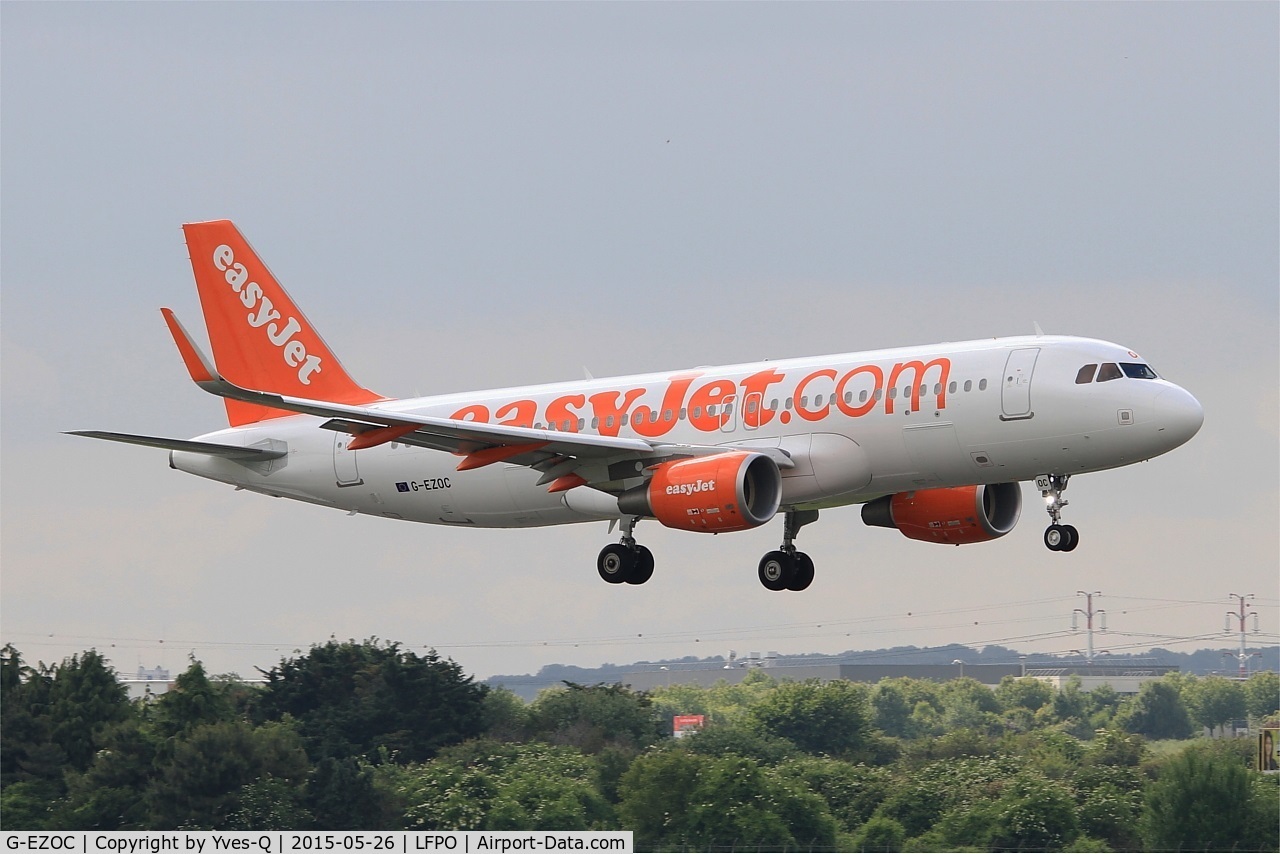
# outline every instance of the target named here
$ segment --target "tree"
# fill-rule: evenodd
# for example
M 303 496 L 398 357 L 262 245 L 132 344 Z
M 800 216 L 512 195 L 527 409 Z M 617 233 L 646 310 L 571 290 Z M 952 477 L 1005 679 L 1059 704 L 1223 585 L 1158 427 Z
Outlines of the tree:
M 371 769 L 352 756 L 341 759 L 326 757 L 319 761 L 309 775 L 303 793 L 302 804 L 312 818 L 311 828 L 318 830 L 376 830 L 389 829 L 384 818 L 387 805 L 375 785 Z
M 854 832 L 872 816 L 887 794 L 890 775 L 887 770 L 828 758 L 800 757 L 778 765 L 776 775 L 785 779 L 794 779 L 804 784 L 806 788 L 824 799 L 832 815 L 846 832 Z
M 866 746 L 870 732 L 870 716 L 866 688 L 842 679 L 823 683 L 812 680 L 803 682 L 790 682 L 781 684 L 751 708 L 750 715 L 766 732 L 789 740 L 807 753 L 847 756 Z
M 867 852 L 894 852 L 903 850 L 906 837 L 906 833 L 902 825 L 894 819 L 877 815 L 868 820 L 855 836 L 853 850 Z
M 1135 699 L 1127 700 L 1117 715 L 1118 721 L 1125 730 L 1154 739 L 1178 739 L 1188 737 L 1192 731 L 1192 725 L 1179 691 L 1170 680 L 1162 680 L 1144 683 Z
M 573 745 L 593 754 L 608 745 L 639 749 L 652 744 L 661 738 L 666 730 L 653 710 L 649 696 L 643 692 L 634 692 L 620 684 L 585 686 L 565 682 L 565 687 L 543 691 L 528 709 L 528 724 L 534 735 L 552 743 Z
M 1025 773 L 1018 776 L 1005 788 L 994 806 L 994 812 L 998 819 L 990 842 L 997 847 L 1030 850 L 1056 850 L 1073 841 L 1080 835 L 1074 802 L 1071 792 L 1061 785 L 1034 773 Z
M 995 691 L 995 698 L 1006 711 L 1019 708 L 1035 712 L 1053 700 L 1055 691 L 1045 682 L 1032 677 L 1016 678 L 1012 676 L 1004 676 Z
M 640 756 L 621 780 L 619 812 L 625 826 L 635 831 L 637 848 L 677 848 L 681 850 L 712 850 L 725 847 L 781 849 L 801 845 L 806 848 L 829 848 L 834 844 L 836 824 L 820 798 L 789 781 L 773 778 L 752 760 L 734 756 L 708 757 L 668 748 Z
M 796 756 L 799 752 L 796 745 L 787 739 L 764 732 L 762 728 L 749 722 L 736 724 L 710 724 L 700 732 L 682 739 L 681 744 L 684 748 L 701 755 L 718 756 L 731 754 L 753 759 L 763 765 L 772 766 Z
M 1243 685 L 1247 712 L 1253 719 L 1264 719 L 1280 711 L 1280 675 L 1273 671 L 1261 671 L 1252 675 Z
M 612 825 L 612 809 L 600 790 L 598 770 L 591 758 L 574 747 L 539 744 L 512 745 L 491 741 L 475 741 L 449 749 L 430 762 L 403 770 L 397 786 L 406 803 L 405 826 L 415 830 L 601 830 Z
M 314 759 L 362 757 L 371 762 L 380 762 L 385 754 L 397 762 L 420 761 L 433 757 L 440 748 L 481 735 L 485 723 L 483 701 L 489 689 L 475 684 L 454 662 L 441 659 L 433 650 L 422 656 L 401 649 L 397 643 L 384 644 L 372 639 L 362 643 L 333 641 L 312 648 L 305 657 L 285 660 L 267 673 L 267 685 L 260 698 L 256 714 L 259 720 L 280 720 L 287 714 L 295 719 L 308 752 Z
M 1188 850 L 1219 851 L 1236 850 L 1242 843 L 1242 832 L 1250 820 L 1251 798 L 1250 772 L 1237 761 L 1221 753 L 1194 749 L 1184 749 L 1159 768 L 1159 777 L 1147 790 L 1142 825 L 1144 838 L 1148 847 L 1157 850 Z
M 178 676 L 171 689 L 160 696 L 155 702 L 153 716 L 154 726 L 161 737 L 168 738 L 182 734 L 202 725 L 231 720 L 233 716 L 231 703 L 224 692 L 219 690 L 208 678 L 201 662 L 192 657 L 188 669 Z
M 49 688 L 48 696 L 51 740 L 62 749 L 71 768 L 82 771 L 88 767 L 98 746 L 97 737 L 105 727 L 128 717 L 131 710 L 126 691 L 102 656 L 93 649 L 81 655 L 73 655 L 58 667 Z
M 52 742 L 49 708 L 53 671 L 43 666 L 37 669 L 24 664 L 19 651 L 11 645 L 6 645 L 0 652 L 0 785 L 6 786 L 18 782 L 46 781 L 52 785 L 35 788 L 56 798 L 66 754 Z M 13 796 L 36 790 L 29 786 Z
M 1245 695 L 1240 684 L 1218 676 L 1209 676 L 1187 681 L 1181 693 L 1191 719 L 1196 723 L 1212 731 L 1232 720 L 1243 718 L 1247 715 Z
M 153 828 L 174 829 L 219 829 L 227 826 L 228 819 L 242 807 L 241 798 L 246 788 L 272 778 L 288 781 L 290 788 L 301 787 L 310 768 L 298 737 L 288 724 L 270 723 L 255 728 L 242 721 L 215 723 L 197 727 L 175 742 L 171 759 L 161 767 L 147 795 L 152 808 L 151 823 Z M 264 798 L 271 793 L 257 790 Z

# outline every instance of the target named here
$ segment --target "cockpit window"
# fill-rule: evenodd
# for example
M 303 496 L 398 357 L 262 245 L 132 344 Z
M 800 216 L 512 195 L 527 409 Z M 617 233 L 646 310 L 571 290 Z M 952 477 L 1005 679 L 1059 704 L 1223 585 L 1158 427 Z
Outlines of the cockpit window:
M 1097 378 L 1097 382 L 1105 382 L 1121 378 L 1123 374 L 1118 366 L 1113 363 L 1106 363 L 1101 365 Z
M 1086 384 L 1092 382 L 1097 368 L 1097 364 L 1087 364 L 1080 369 L 1075 380 L 1076 384 Z
M 1158 379 L 1157 375 L 1148 365 L 1136 363 L 1120 363 L 1120 367 L 1127 377 L 1139 379 Z

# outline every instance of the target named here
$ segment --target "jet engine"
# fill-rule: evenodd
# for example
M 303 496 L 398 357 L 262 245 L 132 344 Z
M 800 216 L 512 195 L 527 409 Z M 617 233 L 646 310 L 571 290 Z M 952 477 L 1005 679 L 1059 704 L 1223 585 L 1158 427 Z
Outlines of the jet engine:
M 667 462 L 656 467 L 649 482 L 627 491 L 618 500 L 619 510 L 629 515 L 654 517 L 665 526 L 684 530 L 717 533 L 750 529 L 768 522 L 779 509 L 781 494 L 781 476 L 776 463 L 768 456 L 754 452 L 728 452 L 704 457 Z
M 1021 488 L 1017 482 L 922 490 L 885 496 L 865 504 L 862 509 L 862 519 L 867 525 L 894 528 L 910 539 L 956 545 L 988 541 L 1003 536 L 1011 531 L 1019 519 L 1022 502 Z

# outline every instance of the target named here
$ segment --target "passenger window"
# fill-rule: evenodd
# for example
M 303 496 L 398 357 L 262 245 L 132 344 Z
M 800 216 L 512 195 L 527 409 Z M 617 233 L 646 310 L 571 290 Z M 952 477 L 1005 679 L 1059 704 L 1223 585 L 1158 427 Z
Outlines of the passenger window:
M 948 388 L 949 393 L 954 395 L 957 391 L 957 383 L 953 380 L 949 385 L 949 390 Z
M 593 417 L 591 424 L 591 430 L 597 430 L 599 426 L 599 417 Z
M 877 387 L 874 392 L 874 398 L 878 401 L 883 399 L 883 389 Z
M 896 387 L 889 389 L 889 398 L 892 400 L 897 398 L 897 391 L 898 391 Z
M 965 381 L 964 386 L 964 392 L 972 392 L 972 381 Z
M 823 402 L 823 395 L 819 394 L 820 395 L 816 395 L 814 403 L 815 407 L 821 407 Z
M 694 406 L 692 410 L 692 418 L 700 418 L 702 414 L 702 406 Z
M 979 391 L 985 391 L 988 383 L 986 379 L 982 379 L 979 383 Z
M 866 390 L 860 391 L 859 400 L 860 403 L 866 403 L 868 396 L 868 391 Z
M 606 428 L 612 428 L 614 425 L 614 420 L 615 422 L 614 416 L 611 415 L 606 417 L 605 424 Z
M 580 432 L 585 429 L 585 419 L 579 418 L 578 421 L 578 431 Z
M 1118 366 L 1113 363 L 1105 363 L 1100 367 L 1097 377 L 1097 382 L 1105 382 L 1121 378 L 1123 374 Z
M 664 411 L 663 418 L 664 421 L 669 422 L 673 419 L 673 412 L 670 408 Z
M 1126 376 L 1130 378 L 1143 379 L 1158 379 L 1156 373 L 1148 366 L 1144 364 L 1132 363 L 1120 363 L 1120 367 Z
M 1080 368 L 1075 380 L 1076 384 L 1086 384 L 1092 382 L 1097 368 L 1097 364 L 1088 364 Z
M 754 414 L 757 410 L 758 406 L 756 399 L 751 399 L 753 400 L 748 401 L 746 409 L 748 413 Z
M 808 405 L 808 396 L 807 395 L 800 397 L 800 403 L 801 407 L 807 409 Z
M 785 405 L 787 409 L 793 409 L 794 399 L 790 397 L 786 399 L 786 403 Z

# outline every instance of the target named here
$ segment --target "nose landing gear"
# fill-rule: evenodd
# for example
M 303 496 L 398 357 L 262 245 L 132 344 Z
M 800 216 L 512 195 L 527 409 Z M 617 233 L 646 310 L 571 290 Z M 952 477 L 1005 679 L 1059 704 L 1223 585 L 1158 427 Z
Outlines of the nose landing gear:
M 758 576 L 762 585 L 772 591 L 792 590 L 799 591 L 806 589 L 813 581 L 815 571 L 813 562 L 807 554 L 795 550 L 794 541 L 801 527 L 818 519 L 818 510 L 805 511 L 786 511 L 784 519 L 784 540 L 780 549 L 766 553 L 759 563 Z
M 622 538 L 620 542 L 606 546 L 599 554 L 597 562 L 598 572 L 602 579 L 611 584 L 626 583 L 636 585 L 643 584 L 653 576 L 655 562 L 651 551 L 646 547 L 637 543 L 632 535 L 633 528 L 639 518 L 629 517 L 622 521 Z
M 1069 475 L 1051 475 L 1037 476 L 1036 483 L 1047 503 L 1046 509 L 1053 523 L 1044 531 L 1044 543 L 1049 550 L 1069 552 L 1075 549 L 1079 542 L 1079 533 L 1074 526 L 1061 524 L 1061 510 L 1070 503 L 1061 497 L 1067 487 Z

